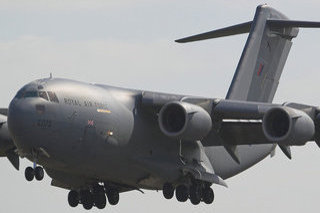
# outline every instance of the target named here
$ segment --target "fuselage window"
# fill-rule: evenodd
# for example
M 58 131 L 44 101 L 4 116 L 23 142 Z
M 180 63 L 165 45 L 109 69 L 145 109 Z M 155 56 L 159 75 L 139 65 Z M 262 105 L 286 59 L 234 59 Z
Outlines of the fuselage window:
M 44 91 L 39 91 L 39 97 L 40 97 L 46 100 L 49 100 L 48 97 L 47 93 Z
M 59 103 L 59 101 L 55 93 L 50 91 L 48 91 L 48 95 L 49 97 L 51 102 L 54 102 Z

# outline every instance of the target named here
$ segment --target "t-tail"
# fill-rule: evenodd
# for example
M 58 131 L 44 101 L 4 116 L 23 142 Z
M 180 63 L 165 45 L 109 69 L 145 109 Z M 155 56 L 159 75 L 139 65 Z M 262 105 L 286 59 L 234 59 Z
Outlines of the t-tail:
M 278 11 L 266 5 L 258 5 L 253 21 L 251 21 L 236 25 L 176 40 L 176 42 L 183 43 L 234 35 L 246 33 L 249 33 L 246 43 L 229 89 L 227 94 L 226 99 L 263 102 L 272 102 L 279 83 L 280 78 L 291 47 L 293 38 L 297 36 L 299 31 L 299 27 L 316 28 L 320 28 L 320 22 L 316 22 L 289 20 L 287 17 Z M 237 147 L 225 145 L 226 149 L 235 161 L 239 163 L 240 161 L 237 154 Z M 283 152 L 291 159 L 290 147 L 280 147 Z
M 274 9 L 266 5 L 261 5 L 257 7 L 253 21 L 251 21 L 236 25 L 196 35 L 176 40 L 176 42 L 183 43 L 228 36 L 246 33 L 249 33 L 249 35 L 243 51 L 234 76 L 226 98 L 228 99 L 265 102 L 272 102 L 274 96 L 278 85 L 281 74 L 290 50 L 292 44 L 291 40 L 297 36 L 300 27 L 307 27 L 316 28 L 320 27 L 320 22 L 313 22 L 289 20 L 286 16 Z

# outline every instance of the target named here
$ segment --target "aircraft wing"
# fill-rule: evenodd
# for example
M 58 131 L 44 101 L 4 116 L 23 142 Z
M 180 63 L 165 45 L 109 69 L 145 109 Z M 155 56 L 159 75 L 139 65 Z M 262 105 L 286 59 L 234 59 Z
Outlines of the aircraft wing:
M 223 100 L 220 101 L 216 100 L 212 112 L 213 128 L 208 137 L 203 140 L 203 144 L 206 146 L 225 145 L 242 145 L 265 144 L 273 144 L 275 143 L 282 146 L 303 145 L 307 142 L 315 140 L 318 141 L 318 132 L 319 108 L 317 107 L 293 103 L 276 104 L 253 102 L 247 102 Z
M 0 108 L 0 114 L 3 115 L 7 116 L 8 114 L 8 108 Z
M 288 146 L 293 146 L 304 145 L 306 142 L 315 140 L 319 146 L 319 130 L 320 110 L 318 107 L 292 103 L 276 104 L 261 102 L 254 102 L 231 100 L 211 99 L 192 97 L 185 97 L 177 95 L 171 95 L 147 92 L 142 94 L 142 108 L 153 114 L 153 120 L 159 120 L 161 115 L 162 108 L 170 103 L 187 103 L 191 106 L 199 106 L 210 116 L 212 124 L 209 133 L 200 140 L 204 146 L 221 146 L 230 147 L 238 145 L 273 144 L 277 144 L 284 148 Z M 196 113 L 200 113 L 195 110 L 190 112 L 194 118 Z M 200 131 L 195 128 L 188 131 Z M 172 113 L 170 116 L 174 117 L 176 113 Z

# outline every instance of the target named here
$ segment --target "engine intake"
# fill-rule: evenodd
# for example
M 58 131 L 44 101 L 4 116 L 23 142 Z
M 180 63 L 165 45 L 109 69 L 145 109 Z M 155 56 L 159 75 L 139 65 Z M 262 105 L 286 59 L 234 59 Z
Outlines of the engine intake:
M 177 102 L 172 102 L 168 103 L 162 107 L 160 111 L 158 120 L 161 131 L 167 136 L 191 141 L 203 139 L 209 132 L 211 130 L 212 124 L 211 118 L 207 111 L 205 111 L 202 107 L 192 104 L 184 102 L 180 102 L 176 101 Z
M 270 141 L 277 142 L 275 143 L 286 145 L 304 145 L 305 143 L 313 138 L 315 131 L 315 126 L 313 120 L 303 111 L 287 107 L 275 107 L 268 110 L 265 114 L 263 118 L 262 126 L 265 137 Z

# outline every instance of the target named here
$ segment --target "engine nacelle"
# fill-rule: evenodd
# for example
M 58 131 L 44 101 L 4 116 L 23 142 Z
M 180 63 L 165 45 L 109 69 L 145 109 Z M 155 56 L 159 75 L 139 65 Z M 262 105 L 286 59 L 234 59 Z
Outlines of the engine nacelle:
M 10 135 L 6 121 L 7 121 L 7 117 L 3 115 L 0 114 L 0 156 L 5 156 L 7 151 L 15 147 L 15 145 L 14 145 Z
M 262 125 L 264 134 L 266 138 L 270 141 L 285 145 L 304 145 L 306 142 L 311 140 L 314 136 L 315 130 L 315 126 L 313 120 L 303 111 L 287 107 L 275 107 L 268 110 L 264 116 Z
M 160 111 L 158 120 L 161 131 L 167 136 L 189 141 L 201 140 L 208 134 L 212 127 L 212 123 L 210 115 L 202 107 L 189 103 L 176 101 L 168 103 L 162 107 Z

